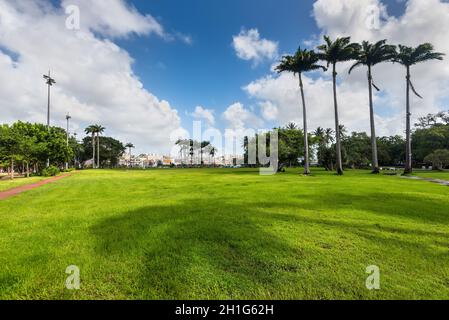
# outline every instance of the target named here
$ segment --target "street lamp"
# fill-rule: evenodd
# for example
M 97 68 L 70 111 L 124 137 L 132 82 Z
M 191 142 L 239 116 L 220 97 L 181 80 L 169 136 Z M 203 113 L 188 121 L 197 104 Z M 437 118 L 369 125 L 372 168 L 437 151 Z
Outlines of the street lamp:
M 48 96 L 47 115 L 47 128 L 51 127 L 50 126 L 50 92 L 51 86 L 52 86 L 57 83 L 56 82 L 52 77 L 51 79 L 51 75 L 50 70 L 48 74 L 49 75 L 43 75 L 43 77 L 46 81 L 46 83 L 48 87 Z
M 69 122 L 72 117 L 68 114 L 66 116 L 67 123 L 66 140 L 67 150 L 69 146 Z M 65 165 L 66 166 L 66 170 L 68 170 L 68 160 Z
M 52 85 L 56 84 L 56 82 L 51 76 L 50 69 L 48 75 L 43 75 L 43 77 L 46 81 L 46 83 L 48 86 L 48 96 L 47 115 L 47 130 L 49 130 L 50 126 L 50 89 Z M 50 161 L 51 160 L 47 159 L 47 167 L 51 166 L 50 165 Z

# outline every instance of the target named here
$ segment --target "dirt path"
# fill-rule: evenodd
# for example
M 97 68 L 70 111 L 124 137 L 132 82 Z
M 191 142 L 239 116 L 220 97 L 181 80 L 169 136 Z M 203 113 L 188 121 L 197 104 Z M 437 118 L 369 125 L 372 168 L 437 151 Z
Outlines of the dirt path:
M 65 174 L 44 180 L 43 180 L 36 183 L 22 186 L 1 192 L 0 193 L 0 200 L 4 200 L 27 191 L 35 189 L 47 184 L 60 180 L 67 177 L 71 175 L 72 174 Z

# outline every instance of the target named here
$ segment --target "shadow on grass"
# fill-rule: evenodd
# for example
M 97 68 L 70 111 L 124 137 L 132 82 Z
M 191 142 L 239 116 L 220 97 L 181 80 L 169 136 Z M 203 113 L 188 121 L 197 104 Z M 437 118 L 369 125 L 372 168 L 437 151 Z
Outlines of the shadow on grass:
M 286 203 L 271 201 L 266 205 L 260 202 L 250 202 L 240 205 L 233 204 L 229 199 L 215 198 L 205 201 L 198 199 L 165 206 L 147 206 L 103 221 L 90 229 L 96 240 L 95 253 L 113 259 L 135 259 L 140 271 L 136 285 L 144 298 L 159 299 L 239 298 L 256 299 L 270 297 L 266 292 L 272 292 L 274 297 L 282 297 L 287 279 L 301 280 L 305 262 L 309 266 L 307 277 L 324 277 L 314 273 L 313 264 L 315 255 L 328 255 L 326 259 L 334 259 L 331 253 L 318 252 L 319 248 L 302 245 L 300 240 L 293 247 L 291 239 L 301 239 L 301 235 L 292 234 L 289 240 L 268 231 L 275 224 L 287 222 L 294 230 L 299 226 L 316 229 L 316 239 L 309 239 L 320 244 L 321 233 L 330 229 L 339 233 L 365 239 L 366 246 L 390 249 L 393 255 L 405 249 L 424 258 L 433 254 L 429 242 L 412 239 L 416 235 L 435 238 L 441 244 L 447 246 L 448 233 L 428 231 L 406 227 L 384 226 L 369 222 L 338 221 L 338 214 L 327 220 L 301 214 L 301 209 L 326 211 L 344 209 L 348 206 L 380 215 L 414 219 L 424 222 L 448 223 L 448 216 L 432 209 L 425 214 L 413 204 L 418 201 L 424 206 L 438 207 L 437 200 L 425 200 L 410 195 L 390 198 L 387 203 L 380 202 L 381 194 L 351 197 L 351 201 L 340 202 L 317 195 L 308 196 L 303 203 L 296 202 Z M 288 298 L 311 298 L 306 288 L 301 292 L 289 292 Z M 361 284 L 359 288 L 350 289 L 359 296 L 367 295 Z M 320 289 L 316 289 L 313 298 L 320 298 Z M 334 275 L 330 271 L 328 280 L 332 285 Z M 285 214 L 286 210 L 297 213 Z M 340 286 L 339 290 L 348 289 Z
M 97 240 L 96 251 L 103 256 L 120 258 L 137 255 L 143 258 L 143 272 L 140 279 L 140 286 L 145 298 L 198 298 L 198 292 L 202 292 L 202 297 L 226 297 L 241 296 L 243 291 L 249 297 L 257 298 L 256 292 L 251 295 L 248 288 L 255 287 L 276 286 L 280 273 L 298 271 L 298 263 L 305 252 L 300 248 L 291 247 L 287 242 L 276 236 L 261 229 L 249 215 L 255 213 L 244 206 L 235 206 L 227 205 L 225 210 L 216 211 L 213 206 L 206 206 L 199 201 L 190 201 L 174 206 L 153 206 L 142 208 L 102 222 L 91 229 Z M 204 275 L 202 279 L 194 279 L 195 275 Z M 191 288 L 196 284 L 201 287 Z M 190 296 L 194 291 L 196 295 Z

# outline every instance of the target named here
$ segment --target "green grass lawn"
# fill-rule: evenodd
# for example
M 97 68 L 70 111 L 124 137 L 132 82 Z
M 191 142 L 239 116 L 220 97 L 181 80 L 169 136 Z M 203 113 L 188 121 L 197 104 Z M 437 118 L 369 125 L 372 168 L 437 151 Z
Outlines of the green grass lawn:
M 10 199 L 0 202 L 0 299 L 414 299 L 449 299 L 449 188 L 428 182 L 404 179 L 393 176 L 375 176 L 363 171 L 348 172 L 342 177 L 316 170 L 311 178 L 298 175 L 299 169 L 273 176 L 261 176 L 254 170 L 187 169 L 183 170 L 123 171 L 85 171 Z M 81 291 L 65 290 L 66 269 L 71 264 L 81 268 Z M 370 265 L 379 265 L 381 273 L 381 290 L 367 291 L 365 268 Z
M 13 180 L 0 180 L 0 192 L 4 191 L 21 186 L 35 183 L 40 181 L 44 179 L 45 178 L 39 177 L 33 177 L 29 178 L 16 178 Z
M 449 171 L 429 171 L 419 170 L 415 170 L 414 173 L 414 175 L 425 178 L 429 178 L 438 179 L 449 181 Z

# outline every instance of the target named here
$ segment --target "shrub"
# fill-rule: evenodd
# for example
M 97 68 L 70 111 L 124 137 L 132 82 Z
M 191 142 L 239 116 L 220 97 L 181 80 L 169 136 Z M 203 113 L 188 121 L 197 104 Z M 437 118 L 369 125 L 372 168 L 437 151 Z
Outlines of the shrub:
M 54 166 L 50 166 L 50 167 L 43 169 L 41 173 L 41 176 L 48 177 L 55 176 L 59 174 L 60 173 L 60 169 L 59 168 Z

